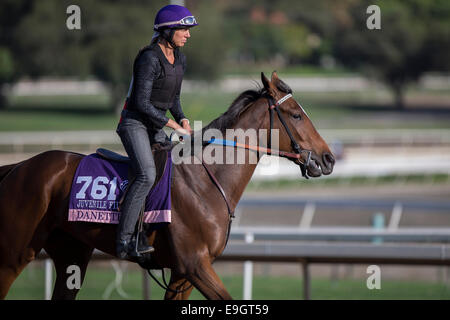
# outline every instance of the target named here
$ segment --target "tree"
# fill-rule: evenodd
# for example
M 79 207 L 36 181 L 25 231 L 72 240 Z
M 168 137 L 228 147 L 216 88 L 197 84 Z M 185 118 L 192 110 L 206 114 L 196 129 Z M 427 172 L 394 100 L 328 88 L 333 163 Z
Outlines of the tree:
M 418 80 L 423 73 L 430 71 L 449 71 L 448 57 L 450 53 L 449 43 L 450 39 L 450 2 L 438 0 L 431 1 L 423 0 L 392 0 L 377 3 L 381 10 L 381 30 L 369 30 L 366 26 L 368 1 L 352 1 L 344 2 L 348 13 L 347 19 L 340 19 L 334 11 L 334 18 L 336 22 L 336 31 L 334 35 L 334 52 L 337 58 L 347 66 L 356 68 L 368 75 L 378 78 L 391 88 L 394 94 L 396 106 L 400 109 L 404 108 L 404 92 L 408 84 Z
M 387 85 L 394 93 L 396 105 L 400 108 L 404 107 L 404 92 L 407 85 L 419 79 L 425 72 L 434 71 L 444 72 L 449 70 L 450 57 L 450 2 L 446 0 L 391 0 L 387 1 L 357 0 L 305 0 L 299 1 L 279 0 L 276 5 L 288 14 L 290 19 L 306 25 L 311 32 L 318 35 L 323 39 L 322 43 L 328 46 L 325 50 L 336 58 L 338 62 L 351 69 L 357 70 L 371 77 L 377 78 Z M 366 23 L 370 15 L 365 12 L 372 3 L 378 5 L 381 10 L 381 29 L 368 30 Z
M 188 78 L 209 81 L 216 80 L 219 76 L 222 70 L 223 62 L 227 45 L 227 37 L 224 32 L 223 16 L 221 11 L 214 7 L 214 3 L 208 1 L 204 1 L 195 5 L 190 5 L 189 1 L 186 4 L 195 16 L 198 21 L 199 25 L 191 30 L 191 37 L 185 46 L 182 50 L 187 57 L 187 66 L 186 75 Z
M 0 36 L 0 86 L 6 82 L 11 82 L 23 76 L 38 78 L 43 76 L 74 77 L 82 79 L 92 76 L 105 82 L 111 88 L 112 104 L 112 111 L 122 106 L 126 95 L 131 78 L 133 61 L 140 49 L 150 43 L 153 32 L 154 19 L 158 10 L 170 2 L 166 0 L 151 1 L 145 0 L 118 0 L 114 1 L 102 0 L 80 0 L 75 3 L 81 8 L 81 30 L 69 30 L 66 26 L 66 21 L 69 16 L 65 10 L 74 2 L 69 0 L 48 0 L 44 1 L 18 0 L 3 0 L 0 5 L 0 12 L 2 32 Z M 195 28 L 192 33 L 192 42 L 188 42 L 186 50 L 188 57 L 188 69 L 187 76 L 203 78 L 209 80 L 216 78 L 220 69 L 224 46 L 219 43 L 220 35 L 220 13 L 212 10 L 209 2 L 193 3 L 187 7 L 193 6 L 199 11 L 193 10 L 203 28 Z
M 16 49 L 16 45 L 14 39 L 14 31 L 19 23 L 20 19 L 29 13 L 31 9 L 31 1 L 5 0 L 0 3 L 0 109 L 6 107 L 7 101 L 3 91 L 5 83 L 10 83 L 14 81 L 20 76 L 20 72 L 18 70 L 18 62 L 14 54 Z
M 66 21 L 69 16 L 66 12 L 67 7 L 73 3 L 71 1 L 47 0 L 43 2 L 34 1 L 26 15 L 22 16 L 11 31 L 13 35 L 13 53 L 18 67 L 15 72 L 21 76 L 25 75 L 35 78 L 46 76 L 69 76 L 82 79 L 93 76 L 98 79 L 103 80 L 111 89 L 112 101 L 112 110 L 124 100 L 127 90 L 127 86 L 131 78 L 133 60 L 139 49 L 149 43 L 153 30 L 153 20 L 158 9 L 167 3 L 164 1 L 155 1 L 149 2 L 144 0 L 124 1 L 109 1 L 103 0 L 95 1 L 81 0 L 76 2 L 81 10 L 81 30 L 69 30 L 66 25 Z

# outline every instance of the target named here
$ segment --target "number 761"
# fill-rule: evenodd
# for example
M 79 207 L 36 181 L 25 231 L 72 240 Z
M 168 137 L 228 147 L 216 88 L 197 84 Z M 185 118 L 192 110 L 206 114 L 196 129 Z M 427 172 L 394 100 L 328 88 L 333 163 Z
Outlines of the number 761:
M 116 194 L 115 194 L 117 187 L 117 177 L 115 177 L 110 181 L 107 177 L 103 176 L 98 176 L 93 180 L 93 176 L 78 176 L 76 182 L 78 184 L 82 183 L 83 185 L 79 192 L 76 195 L 76 199 L 86 199 L 86 192 L 92 182 L 91 192 L 90 193 L 92 199 L 99 200 L 103 200 L 107 194 L 107 200 L 112 200 L 110 201 L 116 200 Z M 109 187 L 109 193 L 108 190 L 108 185 Z

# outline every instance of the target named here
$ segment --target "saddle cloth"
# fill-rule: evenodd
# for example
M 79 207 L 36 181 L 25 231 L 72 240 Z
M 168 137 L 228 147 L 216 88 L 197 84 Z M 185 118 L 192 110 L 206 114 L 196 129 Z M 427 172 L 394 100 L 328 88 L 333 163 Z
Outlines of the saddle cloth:
M 129 162 L 108 160 L 95 153 L 82 158 L 78 166 L 73 181 L 70 195 L 68 221 L 77 221 L 112 224 L 118 224 L 120 219 L 119 203 L 128 185 Z M 144 216 L 143 223 L 171 223 L 171 197 L 170 193 L 172 164 L 171 154 L 168 150 L 165 165 L 161 165 L 161 169 L 153 187 L 150 191 L 145 202 Z

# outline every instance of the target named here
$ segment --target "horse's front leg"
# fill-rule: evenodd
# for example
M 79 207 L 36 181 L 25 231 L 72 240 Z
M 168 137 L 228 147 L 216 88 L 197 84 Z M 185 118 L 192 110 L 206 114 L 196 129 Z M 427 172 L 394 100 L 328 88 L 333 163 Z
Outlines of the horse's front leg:
M 88 264 L 93 252 L 93 248 L 74 238 L 70 235 L 60 230 L 56 230 L 50 235 L 49 240 L 44 248 L 53 260 L 56 271 L 56 280 L 52 297 L 52 300 L 74 300 L 83 282 Z
M 168 288 L 171 290 L 166 290 L 164 300 L 187 300 L 189 297 L 194 287 L 187 279 L 180 275 L 172 271 L 171 277 Z M 179 291 L 177 293 L 172 291 Z
M 224 285 L 219 277 L 216 273 L 212 266 L 210 256 L 202 256 L 197 264 L 189 269 L 186 275 L 186 277 L 207 299 L 214 300 L 231 300 L 232 298 L 226 289 Z

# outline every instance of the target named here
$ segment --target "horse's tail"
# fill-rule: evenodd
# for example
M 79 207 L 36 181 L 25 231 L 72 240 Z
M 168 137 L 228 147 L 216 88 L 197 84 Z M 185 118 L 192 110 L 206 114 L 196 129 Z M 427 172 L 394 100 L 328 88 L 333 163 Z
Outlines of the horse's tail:
M 13 164 L 2 166 L 0 168 L 0 182 L 4 179 L 13 168 L 20 164 L 21 163 L 15 163 L 17 164 Z

